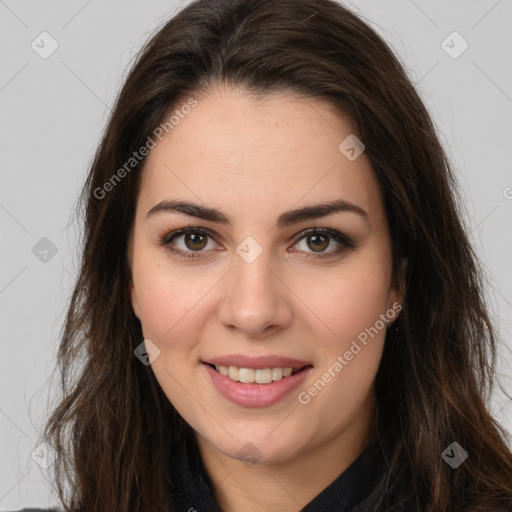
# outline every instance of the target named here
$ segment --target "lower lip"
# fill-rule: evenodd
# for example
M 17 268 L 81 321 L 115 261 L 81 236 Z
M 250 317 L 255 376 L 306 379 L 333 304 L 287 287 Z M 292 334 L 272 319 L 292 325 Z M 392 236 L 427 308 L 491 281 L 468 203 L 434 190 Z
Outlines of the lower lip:
M 228 377 L 221 374 L 204 362 L 203 365 L 210 376 L 217 391 L 230 401 L 238 405 L 246 407 L 263 407 L 273 405 L 286 397 L 294 390 L 302 384 L 312 367 L 308 367 L 295 374 L 267 384 L 247 383 L 241 383 L 233 380 Z

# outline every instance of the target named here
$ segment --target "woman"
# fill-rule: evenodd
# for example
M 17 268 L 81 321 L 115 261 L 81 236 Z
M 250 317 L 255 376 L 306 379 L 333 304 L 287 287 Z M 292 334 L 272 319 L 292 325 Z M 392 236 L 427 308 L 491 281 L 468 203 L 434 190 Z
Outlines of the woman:
M 496 336 L 483 297 L 480 268 L 462 223 L 454 177 L 427 112 L 400 63 L 380 37 L 354 14 L 332 0 L 288 0 L 280 2 L 249 0 L 197 0 L 168 21 L 142 50 L 120 93 L 81 195 L 86 217 L 82 267 L 71 302 L 59 352 L 64 397 L 45 427 L 44 439 L 56 449 L 55 480 L 66 511 L 242 510 L 247 511 L 499 511 L 512 510 L 512 455 L 506 431 L 491 417 L 487 406 L 493 383 Z

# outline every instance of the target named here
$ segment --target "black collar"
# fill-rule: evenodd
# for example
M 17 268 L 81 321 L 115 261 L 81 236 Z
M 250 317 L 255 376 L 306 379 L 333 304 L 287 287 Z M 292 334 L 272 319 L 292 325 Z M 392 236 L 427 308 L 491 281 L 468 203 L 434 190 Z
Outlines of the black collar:
M 302 509 L 303 512 L 347 512 L 362 501 L 371 493 L 378 473 L 381 468 L 382 457 L 376 444 L 372 443 L 360 454 L 356 460 L 329 485 Z M 174 491 L 173 495 L 178 512 L 187 512 L 191 510 L 214 512 L 222 512 L 215 501 L 213 493 L 213 487 L 200 457 L 196 441 L 188 435 L 188 441 L 184 439 L 176 453 L 171 466 L 171 475 Z
M 343 471 L 335 480 L 322 491 L 309 503 L 301 510 L 304 512 L 343 512 L 351 510 L 354 506 L 362 502 L 371 492 L 376 479 L 380 461 L 377 445 L 373 444 L 365 449 L 350 466 Z

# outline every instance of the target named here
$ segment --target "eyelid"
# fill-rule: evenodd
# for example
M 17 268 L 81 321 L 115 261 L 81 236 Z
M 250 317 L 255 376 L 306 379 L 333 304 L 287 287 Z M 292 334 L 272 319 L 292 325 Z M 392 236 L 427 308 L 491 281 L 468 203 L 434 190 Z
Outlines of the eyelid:
M 317 227 L 311 227 L 303 230 L 293 237 L 293 243 L 295 244 L 307 235 L 311 233 L 312 234 L 324 234 L 330 237 L 336 239 L 340 239 L 339 243 L 345 244 L 348 247 L 353 247 L 354 243 L 348 236 L 336 230 L 331 228 Z
M 293 251 L 296 252 L 304 252 L 308 255 L 307 258 L 314 259 L 327 258 L 338 254 L 345 249 L 353 249 L 355 245 L 351 238 L 341 232 L 331 228 L 317 227 L 309 227 L 294 235 L 292 242 L 295 245 L 309 234 L 315 234 L 326 235 L 341 246 L 336 249 L 319 253 L 304 251 Z M 199 251 L 184 251 L 180 249 L 172 248 L 171 241 L 176 238 L 191 233 L 197 233 L 205 235 L 211 238 L 217 243 L 215 235 L 210 229 L 198 226 L 197 227 L 189 225 L 186 227 L 173 230 L 162 236 L 159 243 L 172 253 L 184 259 L 197 259 L 203 257 L 201 253 L 208 252 L 203 250 Z
M 161 243 L 164 245 L 168 244 L 175 238 L 179 236 L 184 235 L 191 233 L 196 233 L 205 235 L 216 241 L 216 234 L 215 234 L 207 228 L 191 226 L 190 225 L 183 228 L 175 229 L 168 232 L 161 237 Z M 188 252 L 193 252 L 192 250 Z M 196 252 L 201 252 L 200 250 Z

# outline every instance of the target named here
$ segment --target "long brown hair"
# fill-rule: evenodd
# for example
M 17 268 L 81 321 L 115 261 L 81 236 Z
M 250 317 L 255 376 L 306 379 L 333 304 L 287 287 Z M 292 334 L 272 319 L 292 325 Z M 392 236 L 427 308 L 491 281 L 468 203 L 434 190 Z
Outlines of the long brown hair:
M 85 214 L 81 266 L 67 315 L 58 354 L 63 394 L 42 434 L 59 454 L 54 466 L 59 495 L 67 511 L 150 512 L 173 509 L 169 490 L 172 483 L 168 469 L 178 442 L 190 429 L 163 393 L 153 373 L 134 356 L 134 349 L 144 340 L 140 323 L 132 311 L 128 287 L 130 271 L 127 261 L 127 240 L 132 230 L 139 183 L 145 160 L 125 165 L 181 102 L 207 94 L 212 84 L 224 83 L 242 87 L 248 94 L 263 95 L 279 90 L 327 101 L 351 121 L 381 186 L 392 241 L 394 276 L 398 279 L 402 257 L 408 260 L 403 282 L 406 293 L 401 315 L 387 334 L 383 358 L 376 379 L 377 402 L 376 437 L 386 463 L 373 492 L 365 501 L 364 510 L 394 510 L 397 504 L 412 498 L 418 511 L 480 511 L 512 509 L 512 456 L 508 434 L 489 413 L 489 400 L 493 391 L 497 339 L 483 294 L 483 273 L 468 238 L 454 176 L 427 111 L 403 67 L 380 36 L 356 15 L 332 0 L 195 0 L 162 26 L 139 53 L 114 106 L 85 183 L 77 209 Z M 440 455 L 454 441 L 470 454 L 460 468 L 452 469 Z M 398 480 L 405 485 L 393 489 Z

